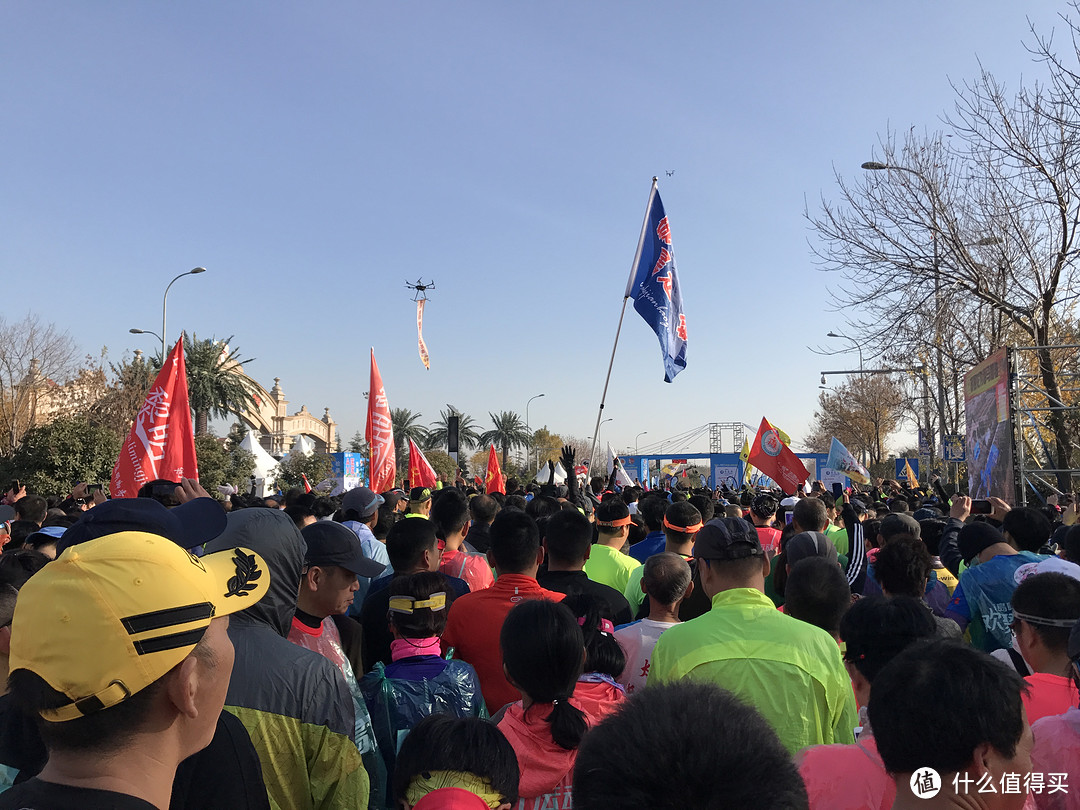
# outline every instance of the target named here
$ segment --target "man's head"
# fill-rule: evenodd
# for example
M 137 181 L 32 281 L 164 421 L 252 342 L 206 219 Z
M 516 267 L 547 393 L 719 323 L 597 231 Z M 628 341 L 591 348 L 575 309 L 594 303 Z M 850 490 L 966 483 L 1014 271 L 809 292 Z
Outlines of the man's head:
M 343 525 L 327 521 L 320 521 L 309 525 L 300 531 L 306 544 L 305 562 L 297 604 L 301 610 L 318 618 L 344 613 L 352 603 L 354 594 L 359 587 L 358 576 L 375 577 L 382 573 L 386 566 L 367 557 L 356 534 Z
M 755 710 L 715 684 L 681 681 L 637 691 L 619 711 L 588 732 L 581 744 L 574 768 L 574 806 L 576 810 L 607 810 L 611 808 L 672 807 L 718 810 L 722 808 L 766 808 L 770 810 L 805 810 L 808 806 L 806 789 L 792 759 L 767 721 Z
M 710 495 L 706 494 L 694 494 L 687 500 L 698 512 L 702 523 L 709 522 L 714 516 L 716 507 L 716 503 Z M 741 506 L 738 514 L 729 515 L 729 516 L 742 517 Z
M 1013 508 L 1005 514 L 1002 523 L 1001 530 L 1007 541 L 1022 551 L 1039 552 L 1049 541 L 1052 530 L 1051 522 L 1041 510 L 1028 507 Z
M 771 525 L 774 519 L 779 505 L 777 499 L 768 494 L 762 494 L 754 497 L 750 505 L 750 517 L 755 525 L 764 526 Z
M 456 489 L 443 489 L 432 504 L 430 518 L 435 525 L 437 535 L 446 541 L 461 534 L 470 520 L 469 504 L 465 496 Z
M 15 502 L 14 508 L 17 519 L 30 521 L 40 526 L 45 520 L 47 516 L 48 510 L 47 502 L 45 498 L 38 495 L 27 495 Z
M 473 497 L 469 502 L 470 513 L 473 521 L 478 524 L 489 525 L 493 521 L 498 510 L 498 504 L 493 498 L 485 494 L 481 494 Z
M 785 613 L 795 618 L 821 628 L 834 637 L 838 637 L 841 619 L 851 604 L 851 591 L 844 573 L 836 563 L 823 557 L 810 557 L 800 561 L 791 568 L 785 587 Z
M 934 640 L 908 646 L 881 670 L 874 680 L 868 710 L 878 750 L 887 771 L 895 776 L 899 793 L 908 792 L 910 776 L 925 768 L 932 768 L 940 775 L 942 793 L 953 791 L 951 775 L 961 773 L 974 780 L 985 779 L 997 785 L 1005 773 L 1027 774 L 1031 769 L 1032 736 L 1021 698 L 1026 683 L 1015 670 L 962 642 Z M 1003 802 L 986 806 L 1021 808 L 1026 798 L 1022 793 L 1016 797 L 1000 794 L 989 800 Z
M 246 609 L 262 598 L 269 586 L 270 575 L 261 556 L 241 548 L 197 558 L 164 537 L 143 532 L 124 532 L 69 549 L 22 586 L 12 622 L 10 689 L 17 704 L 33 716 L 42 717 L 42 736 L 51 750 L 108 753 L 123 749 L 135 735 L 171 733 L 182 759 L 208 745 L 225 699 L 234 653 L 226 631 L 229 614 Z
M 403 519 L 394 524 L 387 535 L 386 547 L 391 566 L 396 574 L 405 574 L 423 571 L 437 571 L 441 557 L 434 523 L 429 520 L 415 519 Z
M 670 608 L 675 606 L 689 594 L 693 587 L 691 569 L 685 559 L 676 553 L 662 552 L 649 557 L 644 564 L 641 586 L 643 591 L 648 595 L 651 601 L 661 606 Z
M 921 527 L 911 514 L 891 512 L 881 520 L 878 532 L 878 540 L 880 545 L 885 545 L 894 537 L 900 535 L 909 535 L 918 539 L 921 532 Z
M 694 537 L 702 526 L 701 516 L 697 509 L 687 501 L 682 501 L 677 503 L 673 503 L 667 508 L 663 521 L 663 528 L 666 540 L 670 547 L 681 548 L 690 546 L 694 541 Z
M 844 615 L 840 622 L 839 635 L 846 642 L 845 663 L 861 706 L 865 705 L 870 695 L 871 686 L 880 670 L 900 652 L 917 641 L 934 637 L 937 631 L 931 612 L 915 597 L 900 596 L 889 598 L 879 593 L 859 599 Z
M 589 555 L 592 537 L 592 524 L 576 509 L 562 510 L 548 518 L 545 529 L 544 542 L 549 568 L 581 570 Z
M 920 539 L 907 535 L 895 535 L 892 540 L 878 550 L 874 563 L 875 575 L 884 593 L 891 596 L 909 596 L 915 598 L 923 598 L 932 566 L 932 558 Z
M 804 532 L 808 531 L 823 532 L 828 524 L 828 517 L 824 503 L 816 498 L 802 498 L 794 506 L 792 512 L 792 522 L 797 532 Z
M 700 563 L 698 570 L 703 589 L 710 599 L 721 591 L 734 588 L 752 587 L 763 591 L 765 578 L 769 570 L 769 562 L 761 545 L 755 528 L 742 518 L 716 518 L 704 525 L 695 537 L 694 556 Z
M 343 495 L 341 505 L 342 519 L 356 521 L 369 525 L 375 522 L 377 516 L 378 508 L 385 500 L 367 487 L 359 487 L 348 491 Z
M 540 542 L 539 530 L 533 518 L 521 511 L 513 509 L 503 509 L 496 517 L 491 526 L 491 544 L 488 551 L 489 560 L 499 574 L 515 573 L 535 576 L 536 570 L 543 561 L 544 555 Z
M 1013 622 L 1012 626 L 1020 651 L 1036 671 L 1046 671 L 1043 666 L 1055 659 L 1066 657 L 1071 629 L 1080 621 L 1080 582 L 1067 574 L 1048 572 L 1028 576 L 1015 589 L 1012 596 Z
M 666 511 L 670 504 L 667 500 L 658 494 L 650 493 L 639 501 L 638 513 L 644 521 L 649 532 L 662 531 Z
M 999 530 L 985 522 L 976 521 L 965 525 L 958 534 L 957 545 L 965 564 L 971 565 L 973 559 L 981 557 L 988 551 L 1001 544 L 1006 544 L 1006 540 Z
M 610 498 L 599 505 L 595 511 L 595 522 L 600 542 L 617 548 L 622 546 L 628 537 L 631 519 L 628 507 L 620 498 Z
M 430 515 L 432 508 L 432 492 L 429 488 L 420 486 L 421 487 L 414 487 L 410 490 L 408 504 L 408 513 L 426 516 Z

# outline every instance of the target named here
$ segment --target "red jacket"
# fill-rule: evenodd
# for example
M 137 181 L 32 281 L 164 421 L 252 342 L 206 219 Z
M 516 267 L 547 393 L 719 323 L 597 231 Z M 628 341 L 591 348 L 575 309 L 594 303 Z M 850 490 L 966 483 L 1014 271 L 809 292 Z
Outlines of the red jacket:
M 547 599 L 554 602 L 562 601 L 565 595 L 542 588 L 533 577 L 520 574 L 502 574 L 491 587 L 464 595 L 453 602 L 448 614 L 446 629 L 442 636 L 443 651 L 454 648 L 454 657 L 469 662 L 477 672 L 488 712 L 494 714 L 505 705 L 520 699 L 520 693 L 507 680 L 504 674 L 499 638 L 503 622 L 512 607 L 526 599 Z

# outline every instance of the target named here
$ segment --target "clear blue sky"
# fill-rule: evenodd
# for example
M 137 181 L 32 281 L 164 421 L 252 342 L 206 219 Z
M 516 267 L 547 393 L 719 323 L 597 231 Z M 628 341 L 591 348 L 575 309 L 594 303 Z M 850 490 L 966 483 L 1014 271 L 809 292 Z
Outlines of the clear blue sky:
M 5 317 L 34 312 L 66 328 L 85 352 L 153 349 L 153 339 L 128 335 L 129 326 L 159 331 L 161 295 L 171 277 L 200 264 L 209 272 L 177 282 L 169 296 L 169 332 L 226 337 L 256 361 L 246 369 L 268 387 L 280 376 L 292 410 L 330 407 L 346 439 L 363 424 L 369 347 L 374 345 L 391 405 L 420 411 L 427 422 L 449 401 L 487 426 L 487 411 L 523 410 L 531 395 L 531 425 L 589 437 L 652 175 L 657 174 L 670 221 L 688 322 L 688 367 L 672 384 L 665 384 L 656 337 L 629 308 L 608 397 L 604 437 L 618 447 L 654 441 L 711 421 L 758 422 L 763 413 L 797 439 L 806 431 L 818 394 L 818 370 L 857 358 L 821 358 L 806 350 L 843 325 L 811 260 L 803 204 L 833 193 L 833 168 L 853 176 L 886 130 L 934 129 L 954 97 L 949 83 L 975 76 L 979 60 L 1010 86 L 1040 71 L 1023 48 L 1029 19 L 1047 31 L 1066 4 L 1038 1 L 689 3 L 327 2 L 52 2 L 9 0 L 0 6 L 0 145 L 0 263 Z M 426 372 L 417 356 L 414 306 L 404 281 L 435 279 L 424 327 L 433 367 Z

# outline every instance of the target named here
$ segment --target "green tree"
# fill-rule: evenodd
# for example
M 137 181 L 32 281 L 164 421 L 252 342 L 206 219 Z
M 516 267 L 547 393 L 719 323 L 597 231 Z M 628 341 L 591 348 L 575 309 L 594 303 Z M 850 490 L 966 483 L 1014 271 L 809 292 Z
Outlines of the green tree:
M 480 433 L 474 419 L 458 410 L 453 405 L 449 405 L 446 411 L 440 410 L 440 419 L 429 428 L 425 449 L 445 449 L 447 445 L 447 424 L 450 416 L 456 414 L 459 418 L 459 447 L 463 451 L 469 448 L 477 447 L 480 442 Z
M 214 496 L 219 485 L 232 484 L 244 489 L 255 466 L 255 455 L 240 447 L 238 443 L 229 444 L 228 440 L 221 440 L 210 432 L 195 438 L 200 484 Z
M 531 436 L 525 424 L 519 415 L 511 411 L 504 411 L 496 414 L 489 412 L 494 428 L 481 434 L 479 440 L 481 444 L 493 444 L 501 449 L 501 464 L 504 470 L 507 466 L 509 450 L 514 447 L 527 447 Z
M 365 454 L 369 454 L 369 447 L 365 437 L 362 431 L 357 430 L 347 445 L 347 451 L 352 452 Z
M 458 468 L 451 457 L 446 452 L 439 450 L 430 450 L 425 452 L 425 456 L 436 472 L 449 484 L 453 484 Z
M 254 383 L 240 371 L 240 366 L 253 360 L 239 360 L 239 349 L 229 347 L 233 335 L 221 342 L 212 338 L 203 340 L 185 335 L 184 345 L 189 401 L 195 416 L 195 434 L 200 435 L 207 433 L 209 417 L 226 418 L 231 415 L 241 415 L 247 410 L 256 406 L 257 389 Z M 160 368 L 161 358 L 155 358 L 156 365 Z
M 406 408 L 391 408 L 391 416 L 393 433 L 395 444 L 397 467 L 399 472 L 403 472 L 408 463 L 409 438 L 422 448 L 426 447 L 428 431 L 423 425 L 419 424 L 422 414 Z
M 110 377 L 105 393 L 88 408 L 88 416 L 91 424 L 107 429 L 123 439 L 128 433 L 135 417 L 145 400 L 155 375 L 155 369 L 151 364 L 140 352 L 130 359 L 125 358 L 119 364 L 109 363 Z
M 273 473 L 276 486 L 283 491 L 295 487 L 303 487 L 303 475 L 307 476 L 308 481 L 313 488 L 332 473 L 332 459 L 328 454 L 320 453 L 313 453 L 308 455 L 290 454 L 278 464 Z
M 560 458 L 564 442 L 560 435 L 551 433 L 546 426 L 537 430 L 533 433 L 531 446 L 532 458 L 531 471 L 530 476 L 535 473 L 536 469 L 551 460 L 557 462 Z
M 85 415 L 77 416 L 65 416 L 25 432 L 22 442 L 14 454 L 0 461 L 7 474 L 5 481 L 15 476 L 24 481 L 30 490 L 45 495 L 67 495 L 74 484 L 79 482 L 107 484 L 120 451 L 122 441 L 116 434 L 106 428 L 92 425 Z

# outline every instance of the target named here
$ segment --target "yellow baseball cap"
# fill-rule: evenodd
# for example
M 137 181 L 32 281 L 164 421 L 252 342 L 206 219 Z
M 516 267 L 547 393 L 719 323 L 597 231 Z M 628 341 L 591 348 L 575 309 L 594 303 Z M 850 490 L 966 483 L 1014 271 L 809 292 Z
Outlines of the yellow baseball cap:
M 41 713 L 45 720 L 59 722 L 74 719 L 115 705 L 153 683 L 186 658 L 201 639 L 212 618 L 238 612 L 258 602 L 268 589 L 270 576 L 262 557 L 242 548 L 196 557 L 164 536 L 128 530 L 70 547 L 26 582 L 19 593 L 13 618 L 9 660 L 10 670 L 27 669 L 44 679 L 50 686 L 70 698 L 72 703 Z

